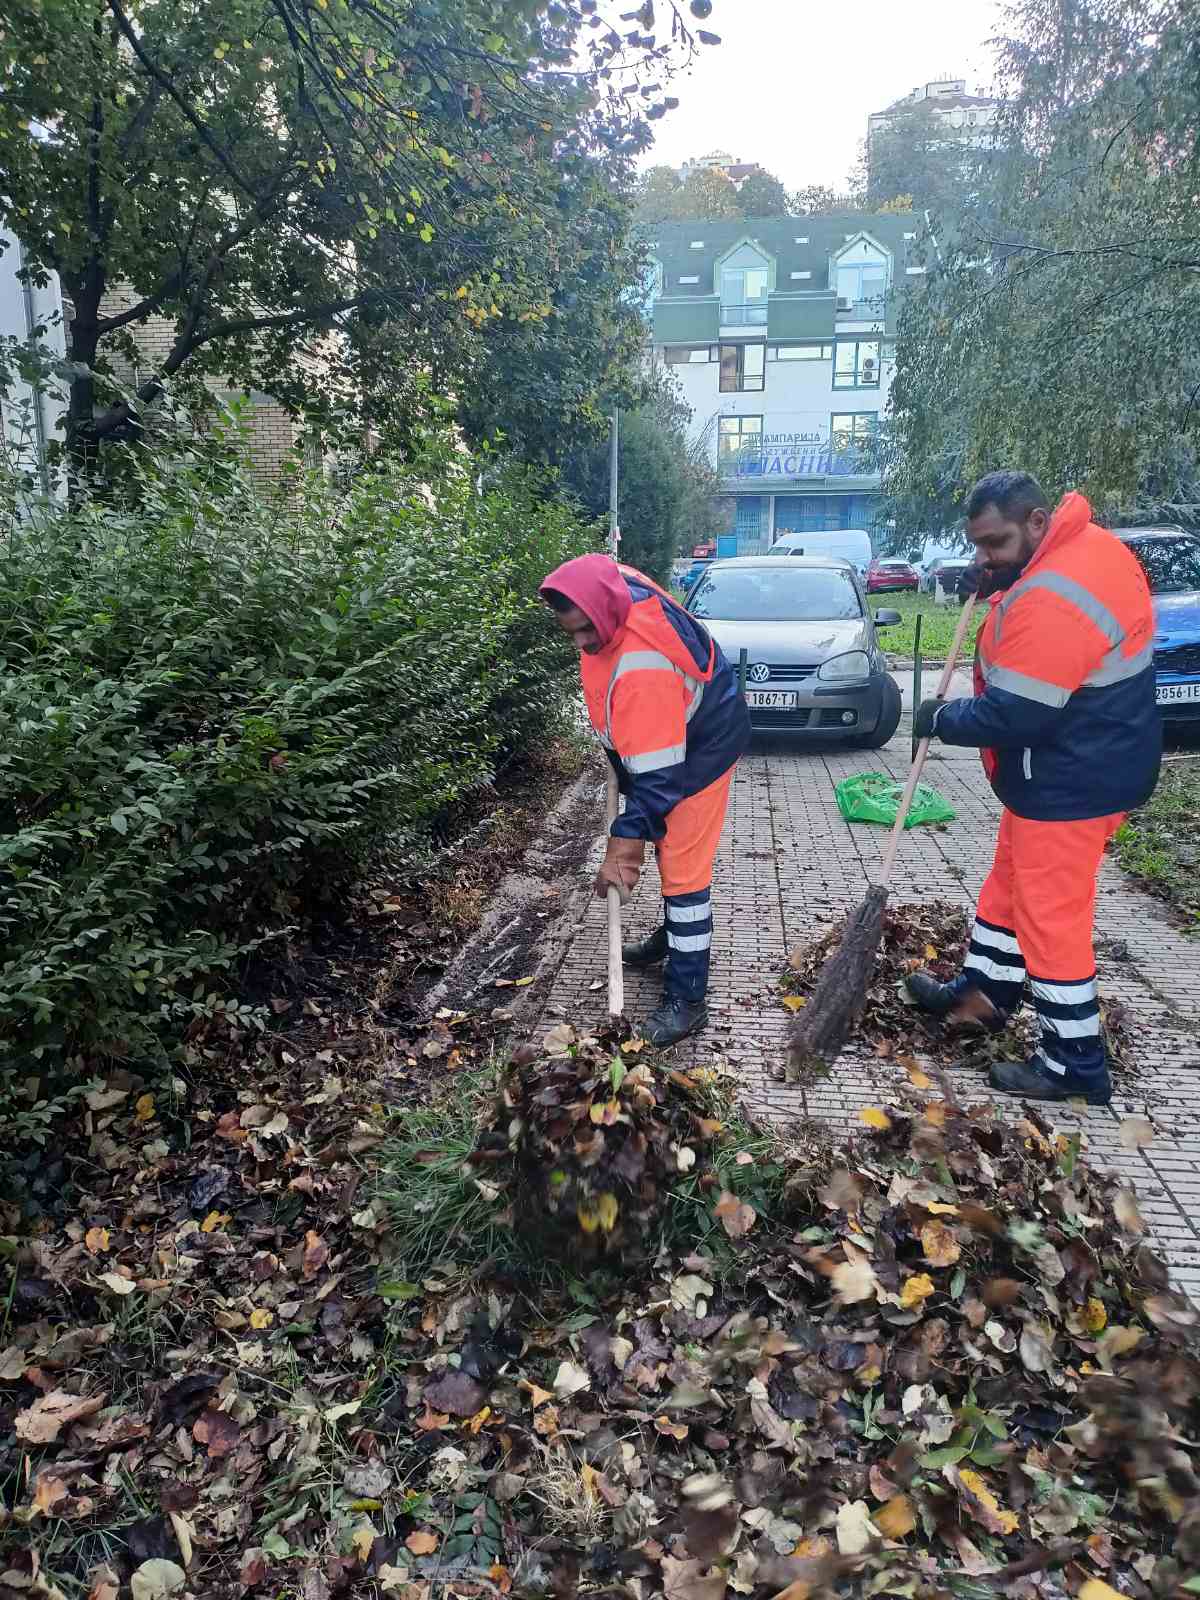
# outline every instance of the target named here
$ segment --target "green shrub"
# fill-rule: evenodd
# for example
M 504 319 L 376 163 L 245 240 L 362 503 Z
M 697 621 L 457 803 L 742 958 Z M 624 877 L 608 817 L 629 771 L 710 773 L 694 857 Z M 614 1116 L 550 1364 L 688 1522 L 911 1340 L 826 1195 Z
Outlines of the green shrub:
M 224 1008 L 218 975 L 296 911 L 297 900 L 384 848 L 403 861 L 423 849 L 437 814 L 546 729 L 572 680 L 569 649 L 546 624 L 535 588 L 545 571 L 594 542 L 574 513 L 546 497 L 544 482 L 518 467 L 491 469 L 491 486 L 480 495 L 472 460 L 443 445 L 414 467 L 379 466 L 340 493 L 318 481 L 299 486 L 291 503 L 264 500 L 236 466 L 184 465 L 143 472 L 135 510 L 96 504 L 10 516 L 0 559 L 0 1063 L 87 1066 L 106 1056 L 142 1063 L 163 1060 L 194 1019 Z

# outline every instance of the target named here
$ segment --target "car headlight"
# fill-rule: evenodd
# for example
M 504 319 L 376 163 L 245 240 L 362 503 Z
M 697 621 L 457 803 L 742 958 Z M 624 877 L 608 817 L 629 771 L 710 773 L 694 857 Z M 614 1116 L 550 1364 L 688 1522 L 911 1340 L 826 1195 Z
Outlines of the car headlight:
M 868 655 L 860 650 L 854 650 L 831 658 L 821 665 L 816 675 L 819 679 L 827 681 L 840 681 L 861 680 L 870 676 L 870 663 Z

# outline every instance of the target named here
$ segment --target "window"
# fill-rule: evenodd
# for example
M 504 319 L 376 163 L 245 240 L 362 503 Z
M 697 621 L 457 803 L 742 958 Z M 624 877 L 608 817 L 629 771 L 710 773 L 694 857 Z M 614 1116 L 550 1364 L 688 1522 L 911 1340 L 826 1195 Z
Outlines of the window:
M 706 346 L 666 346 L 664 352 L 665 364 L 672 365 L 701 364 L 712 362 L 717 347 L 705 345 Z
M 876 340 L 866 341 L 839 341 L 836 349 L 833 384 L 834 389 L 879 387 L 880 378 L 880 342 Z
M 771 359 L 782 361 L 827 361 L 832 359 L 834 347 L 830 344 L 782 344 L 771 346 Z
M 765 343 L 725 344 L 720 346 L 720 392 L 738 392 L 761 391 L 764 387 Z
M 836 279 L 839 310 L 848 311 L 865 317 L 883 315 L 888 289 L 888 265 L 881 256 L 867 260 L 839 266 Z
M 697 617 L 717 620 L 798 622 L 860 619 L 863 614 L 862 604 L 851 572 L 839 567 L 788 568 L 765 565 L 709 569 L 689 599 L 689 610 Z
M 765 325 L 767 318 L 767 298 L 770 292 L 771 274 L 769 260 L 764 254 L 749 243 L 743 243 L 724 259 L 719 275 L 722 325 Z
M 831 418 L 831 446 L 834 454 L 862 450 L 872 442 L 878 430 L 878 415 L 872 411 L 846 414 L 833 414 Z
M 718 423 L 718 466 L 721 471 L 737 470 L 746 461 L 757 462 L 761 455 L 763 420 L 762 415 L 721 417 Z

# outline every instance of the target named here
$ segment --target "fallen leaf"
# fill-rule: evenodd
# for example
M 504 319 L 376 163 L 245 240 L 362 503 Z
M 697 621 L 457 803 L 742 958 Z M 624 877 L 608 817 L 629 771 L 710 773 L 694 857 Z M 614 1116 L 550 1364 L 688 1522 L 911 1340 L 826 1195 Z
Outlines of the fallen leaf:
M 933 1087 L 933 1082 L 929 1075 L 913 1062 L 906 1069 L 909 1080 L 913 1087 L 919 1090 L 925 1090 Z
M 898 1494 L 873 1514 L 872 1520 L 879 1531 L 886 1539 L 901 1540 L 914 1530 L 917 1524 L 917 1518 L 911 1501 L 906 1494 Z
M 1099 1342 L 1099 1350 L 1102 1360 L 1110 1362 L 1115 1359 L 1128 1354 L 1145 1338 L 1145 1330 L 1135 1327 L 1112 1325 L 1106 1329 Z
M 435 1411 L 467 1419 L 475 1414 L 482 1408 L 488 1393 L 482 1384 L 465 1373 L 458 1370 L 448 1370 L 425 1388 L 423 1397 L 427 1405 Z
M 136 1118 L 140 1123 L 150 1120 L 156 1115 L 155 1096 L 151 1093 L 145 1093 L 136 1100 L 134 1109 Z
M 1114 1215 L 1123 1229 L 1128 1232 L 1141 1235 L 1147 1231 L 1147 1225 L 1142 1216 L 1138 1207 L 1134 1191 L 1128 1187 L 1122 1187 L 1116 1194 L 1113 1204 Z
M 932 1280 L 927 1274 L 922 1273 L 913 1275 L 906 1279 L 900 1293 L 900 1304 L 906 1309 L 911 1309 L 919 1305 L 936 1290 Z
M 1126 1596 L 1102 1580 L 1095 1578 L 1090 1578 L 1083 1583 L 1078 1592 L 1078 1600 L 1127 1600 Z
M 36 1509 L 44 1514 L 48 1514 L 58 1505 L 69 1497 L 69 1489 L 66 1481 L 47 1470 L 41 1470 L 35 1480 L 32 1502 Z
M 133 1573 L 130 1579 L 131 1600 L 166 1600 L 182 1591 L 186 1583 L 186 1573 L 177 1563 L 164 1559 L 155 1558 L 143 1562 Z
M 206 1215 L 201 1224 L 201 1232 L 208 1234 L 223 1226 L 231 1220 L 231 1214 L 213 1210 Z
M 205 1446 L 210 1459 L 222 1459 L 231 1453 L 241 1439 L 241 1430 L 233 1418 L 216 1407 L 209 1406 L 198 1416 L 192 1427 L 192 1433 L 197 1442 Z
M 270 1310 L 263 1308 L 257 1308 L 251 1312 L 249 1320 L 251 1327 L 257 1330 L 269 1328 L 274 1320 L 274 1315 Z
M 99 1275 L 99 1280 L 114 1293 L 123 1297 L 135 1292 L 136 1286 L 133 1280 L 116 1271 L 108 1271 Z
M 17 1437 L 33 1444 L 47 1444 L 56 1441 L 62 1428 L 97 1413 L 105 1403 L 105 1396 L 81 1397 L 60 1389 L 56 1389 L 43 1396 L 26 1409 L 17 1413 L 14 1426 Z
M 356 1555 L 361 1563 L 369 1562 L 376 1537 L 376 1530 L 368 1523 L 363 1523 L 356 1526 L 351 1533 L 350 1541 Z
M 107 1252 L 110 1244 L 110 1234 L 108 1228 L 97 1226 L 93 1226 L 86 1231 L 84 1238 L 85 1247 L 92 1255 Z
M 588 1374 L 576 1364 L 564 1360 L 560 1364 L 554 1380 L 554 1393 L 560 1399 L 566 1399 L 579 1392 L 590 1388 L 591 1380 Z
M 664 1554 L 661 1564 L 663 1587 L 666 1600 L 721 1600 L 725 1592 L 726 1580 L 724 1573 L 718 1570 L 707 1574 L 703 1564 L 697 1559 L 682 1560 Z
M 1143 1117 L 1131 1116 L 1122 1119 L 1119 1129 L 1119 1137 L 1122 1147 L 1129 1150 L 1138 1150 L 1150 1144 L 1154 1137 L 1154 1129 L 1149 1120 Z
M 559 1415 L 557 1407 L 553 1405 L 545 1405 L 536 1411 L 534 1417 L 534 1430 L 540 1435 L 548 1437 L 557 1434 L 559 1427 Z
M 806 1006 L 807 1002 L 805 997 L 793 995 L 782 996 L 782 1004 L 790 1011 L 797 1012 Z
M 880 1108 L 869 1106 L 860 1109 L 859 1120 L 868 1127 L 881 1132 L 890 1129 L 892 1125 L 891 1118 Z
M 1011 1534 L 1019 1525 L 1019 1520 L 1015 1513 L 1002 1507 L 981 1474 L 972 1469 L 950 1465 L 945 1468 L 945 1477 L 959 1489 L 960 1497 L 974 1518 L 992 1534 Z
M 836 1516 L 836 1535 L 838 1550 L 843 1555 L 855 1555 L 863 1553 L 878 1536 L 865 1501 L 858 1500 L 844 1503 L 838 1510 Z
M 440 1541 L 436 1535 L 428 1530 L 417 1530 L 407 1536 L 405 1546 L 413 1555 L 422 1556 L 433 1554 L 438 1548 Z
M 719 1219 L 727 1235 L 732 1238 L 744 1237 L 754 1225 L 757 1219 L 757 1213 L 753 1206 L 741 1201 L 729 1191 L 722 1191 L 713 1212 L 714 1216 Z
M 835 1266 L 831 1275 L 836 1296 L 841 1304 L 852 1304 L 874 1297 L 879 1287 L 875 1271 L 866 1257 L 850 1251 L 847 1246 L 847 1260 Z
M 319 1234 L 312 1230 L 308 1230 L 305 1235 L 305 1240 L 302 1258 L 302 1274 L 305 1280 L 311 1280 L 327 1262 L 329 1253 L 328 1247 Z
M 936 1221 L 928 1221 L 921 1226 L 920 1233 L 924 1256 L 931 1265 L 944 1268 L 952 1265 L 958 1261 L 961 1255 L 961 1248 L 954 1235 L 946 1224 Z
M 1082 1318 L 1084 1325 L 1089 1333 L 1094 1335 L 1102 1333 L 1107 1323 L 1107 1312 L 1103 1302 L 1097 1298 L 1093 1297 L 1088 1299 L 1083 1309 Z

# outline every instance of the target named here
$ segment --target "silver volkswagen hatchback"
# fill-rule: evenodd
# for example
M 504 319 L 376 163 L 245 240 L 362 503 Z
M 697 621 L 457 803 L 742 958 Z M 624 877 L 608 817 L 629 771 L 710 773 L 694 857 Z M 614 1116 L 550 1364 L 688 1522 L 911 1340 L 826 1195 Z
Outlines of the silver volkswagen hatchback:
M 888 670 L 874 630 L 901 622 L 895 610 L 880 610 L 873 618 L 853 564 L 837 557 L 762 556 L 713 561 L 687 599 L 687 609 L 704 622 L 736 670 L 743 649 L 746 653 L 746 698 L 755 729 L 848 740 L 868 748 L 880 748 L 894 735 L 901 716 L 901 695 Z

